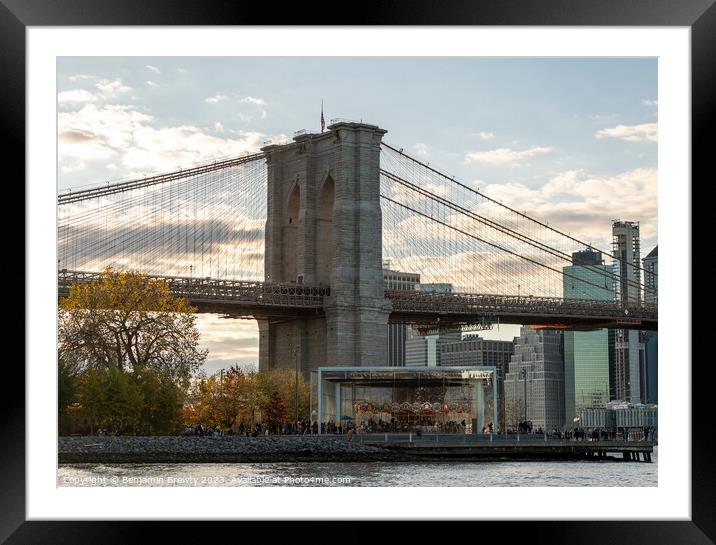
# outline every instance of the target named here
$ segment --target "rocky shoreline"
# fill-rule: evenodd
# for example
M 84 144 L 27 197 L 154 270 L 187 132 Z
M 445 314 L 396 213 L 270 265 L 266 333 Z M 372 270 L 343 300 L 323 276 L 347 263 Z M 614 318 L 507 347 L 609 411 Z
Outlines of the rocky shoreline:
M 130 436 L 110 437 L 96 436 L 74 437 L 58 437 L 58 463 L 241 463 L 310 461 L 317 462 L 335 461 L 339 462 L 400 461 L 412 458 L 403 453 L 347 441 L 346 436 L 318 436 L 273 436 L 245 437 L 241 436 L 203 437 L 166 436 L 138 437 Z

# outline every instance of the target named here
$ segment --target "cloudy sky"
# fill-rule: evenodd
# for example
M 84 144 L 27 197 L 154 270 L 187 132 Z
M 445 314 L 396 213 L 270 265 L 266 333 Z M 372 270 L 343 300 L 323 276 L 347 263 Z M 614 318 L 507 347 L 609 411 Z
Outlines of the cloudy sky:
M 300 129 L 319 131 L 321 99 L 326 119 L 345 118 L 375 123 L 389 131 L 384 139 L 465 182 L 476 184 L 486 193 L 599 246 L 608 247 L 613 219 L 640 221 L 643 256 L 657 243 L 657 59 L 321 58 L 58 58 L 58 190 L 189 166 L 195 163 L 256 150 L 266 140 L 281 141 Z M 201 316 L 203 342 L 211 351 L 207 371 L 237 363 L 246 364 L 257 360 L 257 331 L 254 322 L 222 320 L 214 316 Z M 483 336 L 510 339 L 518 328 L 504 326 Z

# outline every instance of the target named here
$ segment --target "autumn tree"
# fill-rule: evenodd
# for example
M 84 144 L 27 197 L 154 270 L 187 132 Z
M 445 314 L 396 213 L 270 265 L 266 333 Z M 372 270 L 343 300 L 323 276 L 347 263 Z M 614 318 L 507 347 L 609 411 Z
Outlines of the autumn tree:
M 181 413 L 185 395 L 192 376 L 206 359 L 208 351 L 199 348 L 199 334 L 196 324 L 196 309 L 183 299 L 174 297 L 165 282 L 136 272 L 118 272 L 109 268 L 90 283 L 72 285 L 69 296 L 60 300 L 58 323 L 58 377 L 59 413 L 70 403 L 97 426 L 114 433 L 174 434 L 182 420 Z
M 85 368 L 113 368 L 130 372 L 142 372 L 147 369 L 170 377 L 174 382 L 188 385 L 189 379 L 206 358 L 208 351 L 199 349 L 199 334 L 196 324 L 195 309 L 185 299 L 173 297 L 166 282 L 135 272 L 121 272 L 108 268 L 91 282 L 71 286 L 69 296 L 59 302 L 59 345 L 60 357 L 77 363 Z
M 309 419 L 309 411 L 310 393 L 309 384 L 300 372 L 297 377 L 295 373 L 292 369 L 275 369 L 264 373 L 265 379 L 269 384 L 269 389 L 278 391 L 287 409 L 290 420 L 294 420 L 297 414 L 299 420 Z
M 296 403 L 296 381 L 294 372 L 287 369 L 277 369 L 264 372 L 246 371 L 237 366 L 228 369 L 210 376 L 200 373 L 193 382 L 183 410 L 183 416 L 186 424 L 194 425 L 201 424 L 205 427 L 219 426 L 225 429 L 231 428 L 237 422 L 251 425 L 256 414 L 260 413 L 264 422 L 272 426 L 294 419 Z M 298 414 L 300 419 L 308 418 L 310 392 L 308 383 L 299 374 L 298 381 Z
M 266 417 L 265 418 L 266 423 L 271 429 L 275 429 L 282 425 L 283 422 L 289 419 L 289 415 L 283 400 L 279 392 L 274 390 L 267 402 L 264 409 Z

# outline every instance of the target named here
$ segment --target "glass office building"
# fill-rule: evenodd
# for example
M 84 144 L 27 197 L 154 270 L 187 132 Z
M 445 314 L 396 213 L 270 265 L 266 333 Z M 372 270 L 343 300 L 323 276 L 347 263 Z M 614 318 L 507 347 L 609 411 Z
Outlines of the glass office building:
M 397 368 L 393 367 L 321 367 L 316 374 L 315 418 L 322 424 L 340 423 L 345 430 L 349 425 L 367 432 L 415 432 L 419 430 L 425 433 L 481 433 L 492 426 L 493 431 L 498 432 L 497 427 L 495 367 L 482 366 L 452 368 L 448 367 Z
M 614 364 L 614 332 L 607 329 L 593 331 L 564 331 L 565 421 L 570 422 L 585 408 L 602 407 L 610 401 L 610 369 Z M 563 295 L 565 299 L 579 299 L 608 300 L 613 299 L 611 270 L 603 262 L 601 252 L 586 250 L 572 254 L 573 266 L 563 267 Z

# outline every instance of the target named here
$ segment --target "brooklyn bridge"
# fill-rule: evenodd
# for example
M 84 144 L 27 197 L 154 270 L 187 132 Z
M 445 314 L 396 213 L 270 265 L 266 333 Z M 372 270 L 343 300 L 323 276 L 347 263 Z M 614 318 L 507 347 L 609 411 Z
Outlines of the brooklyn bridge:
M 657 330 L 657 314 L 656 291 L 645 284 L 640 262 L 615 261 L 615 266 L 581 266 L 591 274 L 577 278 L 572 271 L 573 253 L 586 250 L 616 257 L 614 250 L 599 248 L 530 215 L 530 210 L 518 210 L 383 141 L 386 131 L 374 125 L 335 119 L 323 133 L 297 132 L 290 143 L 266 143 L 259 152 L 171 172 L 66 192 L 58 196 L 58 295 L 66 295 L 73 283 L 89 282 L 106 267 L 136 270 L 165 280 L 174 294 L 187 299 L 204 312 L 258 320 L 260 369 L 298 365 L 305 371 L 324 365 L 374 365 L 385 360 L 388 323 L 407 323 L 424 332 L 505 323 L 568 329 L 611 328 Z M 395 289 L 384 282 L 386 261 L 393 276 L 420 274 L 419 289 Z M 562 297 L 570 283 L 578 283 L 586 292 L 579 300 Z M 438 288 L 450 284 L 450 292 Z

